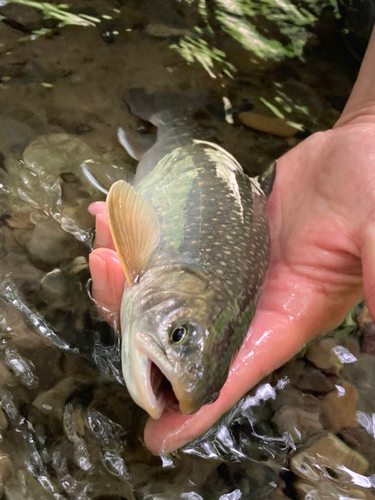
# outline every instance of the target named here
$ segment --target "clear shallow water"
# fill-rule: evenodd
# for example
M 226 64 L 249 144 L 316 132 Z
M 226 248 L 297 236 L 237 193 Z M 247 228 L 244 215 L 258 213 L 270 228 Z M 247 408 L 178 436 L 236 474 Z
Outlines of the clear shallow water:
M 136 1 L 77 1 L 71 6 L 33 2 L 0 2 L 0 125 L 0 435 L 0 485 L 7 499 L 199 499 L 374 498 L 374 363 L 371 325 L 361 317 L 362 334 L 352 322 L 332 337 L 312 347 L 263 381 L 204 436 L 172 457 L 153 458 L 141 443 L 145 416 L 130 400 L 122 381 L 117 338 L 100 319 L 89 297 L 87 257 L 91 247 L 93 220 L 86 211 L 90 202 L 104 198 L 81 176 L 80 165 L 87 159 L 128 168 L 135 165 L 117 142 L 116 131 L 123 124 L 139 125 L 129 113 L 123 96 L 132 87 L 178 91 L 193 89 L 210 91 L 207 105 L 196 117 L 212 138 L 237 157 L 248 173 L 256 174 L 309 134 L 332 126 L 342 109 L 353 84 L 358 65 L 345 50 L 335 9 L 329 2 L 270 2 Z

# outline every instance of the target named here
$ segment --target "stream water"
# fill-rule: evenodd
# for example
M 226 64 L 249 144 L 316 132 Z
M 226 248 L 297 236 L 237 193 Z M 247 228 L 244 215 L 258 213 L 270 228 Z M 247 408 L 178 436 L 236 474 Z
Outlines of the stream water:
M 0 496 L 10 500 L 69 499 L 73 500 L 168 499 L 202 500 L 375 499 L 375 356 L 373 325 L 362 303 L 339 329 L 317 342 L 259 384 L 206 434 L 171 457 L 153 457 L 143 445 L 142 438 L 146 414 L 131 401 L 121 375 L 119 342 L 114 332 L 101 320 L 90 297 L 88 258 L 92 243 L 94 220 L 86 210 L 91 202 L 105 198 L 83 178 L 80 166 L 87 159 L 131 169 L 136 165 L 117 142 L 117 128 L 125 123 L 139 127 L 123 99 L 127 90 L 134 87 L 175 92 L 208 90 L 209 99 L 196 118 L 214 141 L 233 153 L 249 174 L 260 174 L 270 163 L 313 132 L 331 128 L 339 116 L 353 86 L 359 63 L 342 34 L 343 26 L 337 6 L 330 1 L 282 0 L 76 0 L 72 3 L 0 0 Z

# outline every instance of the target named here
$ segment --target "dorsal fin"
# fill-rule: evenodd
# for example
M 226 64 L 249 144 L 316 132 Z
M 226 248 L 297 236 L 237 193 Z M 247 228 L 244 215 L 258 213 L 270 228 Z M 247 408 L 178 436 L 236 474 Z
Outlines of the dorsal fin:
M 153 208 L 131 185 L 121 180 L 112 185 L 107 198 L 107 207 L 110 227 L 115 246 L 128 283 L 132 284 L 140 273 L 144 265 L 150 256 L 158 241 L 160 230 L 160 226 L 158 217 Z

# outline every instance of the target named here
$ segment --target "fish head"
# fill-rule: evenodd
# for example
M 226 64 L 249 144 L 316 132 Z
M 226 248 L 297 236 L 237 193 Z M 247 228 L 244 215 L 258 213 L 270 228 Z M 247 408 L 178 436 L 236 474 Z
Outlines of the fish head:
M 176 265 L 163 267 L 154 267 L 141 276 L 138 282 L 125 290 L 121 310 L 122 348 L 122 363 L 124 378 L 132 398 L 156 420 L 166 407 L 169 411 L 187 414 L 195 413 L 202 406 L 216 400 L 228 374 L 231 356 L 223 339 L 223 333 L 226 325 L 221 312 L 226 309 L 230 298 L 221 281 L 186 266 Z

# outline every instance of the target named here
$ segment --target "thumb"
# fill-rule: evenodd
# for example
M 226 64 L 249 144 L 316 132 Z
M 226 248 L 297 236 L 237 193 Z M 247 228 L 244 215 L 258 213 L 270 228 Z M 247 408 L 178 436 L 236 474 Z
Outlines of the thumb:
M 375 317 L 375 223 L 370 223 L 367 227 L 364 234 L 364 238 L 361 251 L 363 283 L 366 302 L 371 316 L 374 321 Z

